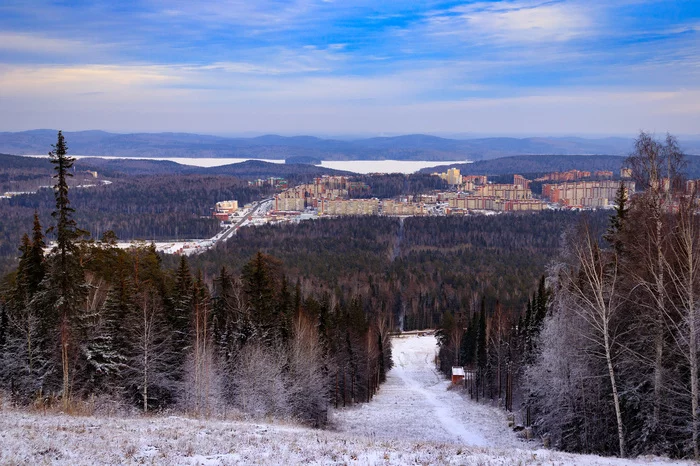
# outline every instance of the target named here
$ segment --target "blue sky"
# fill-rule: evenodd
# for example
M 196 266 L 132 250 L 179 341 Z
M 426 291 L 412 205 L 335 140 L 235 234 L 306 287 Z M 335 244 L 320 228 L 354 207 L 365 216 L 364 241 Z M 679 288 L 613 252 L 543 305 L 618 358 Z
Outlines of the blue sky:
M 700 1 L 694 0 L 446 1 L 259 0 L 203 1 L 166 0 L 105 2 L 70 1 L 56 2 L 4 0 L 0 5 L 0 132 L 37 128 L 100 129 L 115 131 L 184 131 L 223 134 L 263 133 L 337 135 L 426 133 L 441 134 L 557 135 L 562 134 L 633 135 L 641 129 L 662 133 L 700 134 Z

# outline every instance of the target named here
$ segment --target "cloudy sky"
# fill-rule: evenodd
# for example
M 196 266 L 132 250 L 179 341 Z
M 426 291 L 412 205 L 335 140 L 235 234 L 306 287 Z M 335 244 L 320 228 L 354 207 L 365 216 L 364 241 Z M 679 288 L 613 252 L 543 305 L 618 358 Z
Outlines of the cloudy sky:
M 586 134 L 633 135 L 641 129 L 659 133 L 700 134 L 700 0 L 600 0 L 459 2 L 455 1 L 301 0 L 238 0 L 220 1 L 164 0 L 104 2 L 75 1 L 3 0 L 0 4 L 0 131 L 48 128 L 69 130 L 100 129 L 122 132 L 182 131 L 221 134 L 265 133 L 334 135 L 403 133 L 533 135 Z

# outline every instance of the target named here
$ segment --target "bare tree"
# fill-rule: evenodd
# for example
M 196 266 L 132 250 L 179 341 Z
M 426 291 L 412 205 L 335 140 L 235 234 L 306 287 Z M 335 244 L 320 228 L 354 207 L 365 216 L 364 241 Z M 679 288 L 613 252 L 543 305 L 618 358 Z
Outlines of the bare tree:
M 284 378 L 284 369 L 287 362 L 286 354 L 283 347 L 275 347 L 269 348 L 256 341 L 249 341 L 239 352 L 236 363 L 233 383 L 235 396 L 234 403 L 240 410 L 255 417 L 275 416 L 284 418 L 290 414 L 290 406 Z
M 324 373 L 324 358 L 318 335 L 317 329 L 313 322 L 301 312 L 294 321 L 293 336 L 289 343 L 289 367 L 287 377 L 288 382 L 289 398 L 293 414 L 297 417 L 316 426 L 324 425 L 326 421 L 329 399 L 327 379 Z
M 583 334 L 599 351 L 594 355 L 604 358 L 608 374 L 615 412 L 620 456 L 626 456 L 625 441 L 617 377 L 614 362 L 616 331 L 615 321 L 616 315 L 621 308 L 623 300 L 618 291 L 618 268 L 615 263 L 617 255 L 609 255 L 602 251 L 586 225 L 581 238 L 573 244 L 573 253 L 576 260 L 576 268 L 570 269 L 566 279 L 566 287 L 570 294 L 569 306 L 586 324 L 588 331 Z
M 698 309 L 700 305 L 698 289 L 700 285 L 700 222 L 697 212 L 695 195 L 691 195 L 687 198 L 681 199 L 675 228 L 671 243 L 671 260 L 666 265 L 670 282 L 674 291 L 674 299 L 670 301 L 678 319 L 669 319 L 674 328 L 672 334 L 674 341 L 687 360 L 689 367 L 691 411 L 691 420 L 693 455 L 696 460 L 700 458 L 700 451 L 698 445 L 699 430 L 698 407 L 699 398 L 698 359 L 698 328 L 699 322 Z
M 173 392 L 175 384 L 171 376 L 172 369 L 169 364 L 172 358 L 172 352 L 170 336 L 164 319 L 162 305 L 157 295 L 148 289 L 140 294 L 136 311 L 137 315 L 130 319 L 133 325 L 129 330 L 131 345 L 127 368 L 125 372 L 127 385 L 131 387 L 136 398 L 140 400 L 144 413 L 149 411 L 150 401 L 159 399 L 166 392 Z
M 630 272 L 651 298 L 649 306 L 653 320 L 655 350 L 653 383 L 654 389 L 653 426 L 659 425 L 664 381 L 664 341 L 668 301 L 667 297 L 664 252 L 666 245 L 665 225 L 667 213 L 671 205 L 671 194 L 680 188 L 681 171 L 684 164 L 684 157 L 675 138 L 667 134 L 665 144 L 658 141 L 650 134 L 642 131 L 636 141 L 634 151 L 625 161 L 631 169 L 638 188 L 642 188 L 644 192 L 637 205 L 651 221 L 643 224 L 645 230 L 635 247 L 641 261 L 633 264 Z

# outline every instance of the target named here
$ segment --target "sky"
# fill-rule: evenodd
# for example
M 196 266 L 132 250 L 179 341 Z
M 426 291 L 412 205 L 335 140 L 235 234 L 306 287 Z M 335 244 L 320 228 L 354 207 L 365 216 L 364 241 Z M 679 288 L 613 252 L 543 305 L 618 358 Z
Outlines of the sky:
M 71 131 L 93 129 L 121 132 L 181 131 L 214 134 L 255 134 L 374 135 L 415 133 L 481 135 L 634 135 L 641 130 L 682 135 L 700 135 L 700 0 L 431 1 L 323 0 L 236 0 L 220 1 L 164 0 L 79 1 L 3 0 L 0 4 L 0 132 L 47 128 Z

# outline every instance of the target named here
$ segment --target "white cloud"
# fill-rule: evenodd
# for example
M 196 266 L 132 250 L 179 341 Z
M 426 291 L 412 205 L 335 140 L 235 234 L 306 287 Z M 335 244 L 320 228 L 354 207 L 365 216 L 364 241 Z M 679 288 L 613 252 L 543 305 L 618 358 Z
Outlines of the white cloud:
M 62 57 L 67 56 L 77 56 L 94 51 L 100 46 L 76 40 L 49 37 L 33 34 L 29 34 L 10 32 L 0 32 L 0 50 L 16 53 L 38 55 L 44 56 L 57 55 Z
M 482 2 L 459 6 L 446 11 L 435 12 L 428 17 L 429 32 L 434 35 L 452 35 L 479 41 L 501 41 L 516 44 L 535 42 L 562 42 L 591 34 L 594 27 L 592 11 L 581 5 L 574 3 L 509 1 L 505 2 L 491 3 Z

